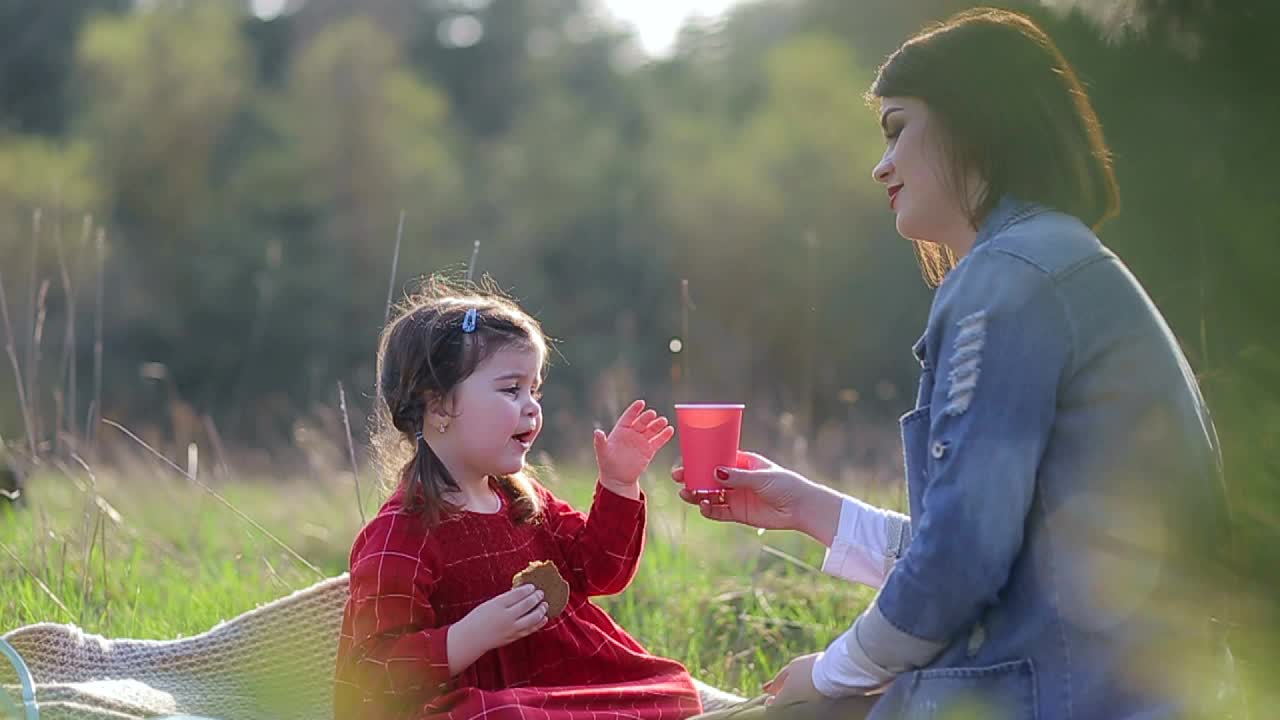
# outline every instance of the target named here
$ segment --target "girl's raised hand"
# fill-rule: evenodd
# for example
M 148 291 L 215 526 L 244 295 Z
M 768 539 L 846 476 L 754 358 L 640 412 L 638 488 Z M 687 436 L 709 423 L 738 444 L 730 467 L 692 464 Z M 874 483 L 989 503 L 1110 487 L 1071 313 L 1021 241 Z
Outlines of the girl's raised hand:
M 638 479 L 655 455 L 674 435 L 675 431 L 666 418 L 659 415 L 653 409 L 646 409 L 644 400 L 636 400 L 624 411 L 611 431 L 607 435 L 598 428 L 594 433 L 594 447 L 600 474 L 600 483 L 616 493 L 633 498 L 639 498 Z

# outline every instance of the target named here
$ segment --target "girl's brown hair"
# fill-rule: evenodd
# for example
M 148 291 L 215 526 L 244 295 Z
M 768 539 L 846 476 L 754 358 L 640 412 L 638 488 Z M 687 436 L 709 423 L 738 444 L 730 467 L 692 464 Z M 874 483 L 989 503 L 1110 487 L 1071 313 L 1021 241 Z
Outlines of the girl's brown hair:
M 546 371 L 547 341 L 538 322 L 522 310 L 488 279 L 478 285 L 454 283 L 435 275 L 426 281 L 419 292 L 407 298 L 381 335 L 377 357 L 378 394 L 373 422 L 372 446 L 385 476 L 397 478 L 397 487 L 403 492 L 406 511 L 420 515 L 429 527 L 459 508 L 445 499 L 446 493 L 459 487 L 423 436 L 425 420 L 434 403 L 446 403 L 454 389 L 475 371 L 482 362 L 501 349 L 516 346 L 536 351 L 543 360 L 540 374 Z M 527 467 L 514 474 L 495 478 L 521 523 L 536 518 L 542 509 L 533 485 L 533 472 Z
M 1098 119 L 1074 70 L 1049 37 L 1029 17 L 1009 11 L 983 8 L 963 12 L 912 37 L 886 59 L 868 93 L 868 101 L 889 97 L 913 97 L 924 102 L 942 130 L 939 139 L 948 153 L 951 189 L 963 200 L 970 197 L 965 179 L 973 169 L 987 185 L 976 206 L 970 209 L 970 220 L 975 230 L 1005 193 L 1074 215 L 1096 230 L 1119 211 L 1119 195 L 1111 160 Z M 916 252 L 927 282 L 936 287 L 956 262 L 954 255 L 942 245 L 915 241 Z

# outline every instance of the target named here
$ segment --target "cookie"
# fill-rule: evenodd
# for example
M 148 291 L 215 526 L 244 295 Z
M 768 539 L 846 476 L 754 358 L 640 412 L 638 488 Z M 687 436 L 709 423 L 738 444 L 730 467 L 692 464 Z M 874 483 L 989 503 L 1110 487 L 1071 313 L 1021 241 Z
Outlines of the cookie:
M 569 588 L 568 584 L 559 573 L 554 563 L 547 561 L 536 561 L 530 563 L 525 569 L 513 576 L 512 584 L 513 588 L 526 584 L 531 584 L 543 591 L 545 601 L 548 607 L 547 618 L 555 618 L 562 612 L 567 604 L 569 596 Z

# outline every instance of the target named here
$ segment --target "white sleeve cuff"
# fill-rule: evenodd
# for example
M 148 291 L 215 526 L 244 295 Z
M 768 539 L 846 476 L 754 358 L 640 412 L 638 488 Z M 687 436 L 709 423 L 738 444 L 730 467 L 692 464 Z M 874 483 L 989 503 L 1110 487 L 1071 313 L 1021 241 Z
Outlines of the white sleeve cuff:
M 849 497 L 844 497 L 837 530 L 831 547 L 827 550 L 821 570 L 828 574 L 875 588 L 881 587 L 893 565 L 906 549 L 910 541 L 910 520 L 902 515 L 878 508 Z
M 815 689 L 824 696 L 832 698 L 867 694 L 887 684 L 900 673 L 929 664 L 945 647 L 945 643 L 937 643 L 913 636 L 894 627 L 881 613 L 877 603 L 873 602 L 848 630 L 833 642 L 814 664 L 812 678 Z
M 862 655 L 863 662 L 858 662 L 858 658 L 850 654 L 850 647 L 857 645 L 850 635 L 855 631 L 851 628 L 833 642 L 819 657 L 813 666 L 812 679 L 815 689 L 825 697 L 836 698 L 868 693 L 880 687 L 892 679 L 893 675 L 882 668 L 876 666 Z

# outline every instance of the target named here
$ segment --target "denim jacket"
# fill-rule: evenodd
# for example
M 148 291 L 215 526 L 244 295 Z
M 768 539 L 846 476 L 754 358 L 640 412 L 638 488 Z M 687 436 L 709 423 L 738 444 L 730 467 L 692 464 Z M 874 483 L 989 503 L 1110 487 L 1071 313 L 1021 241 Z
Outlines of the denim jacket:
M 956 703 L 974 709 L 979 717 L 1047 720 L 1176 717 L 1182 710 L 1173 691 L 1189 687 L 1171 658 L 1213 657 L 1218 644 L 1212 619 L 1219 597 L 1195 597 L 1184 543 L 1222 540 L 1227 532 L 1217 438 L 1192 372 L 1167 324 L 1134 277 L 1082 222 L 1071 216 L 1005 196 L 985 219 L 973 248 L 937 289 L 924 335 L 913 350 L 922 368 L 916 408 L 901 419 L 913 540 L 887 578 L 874 606 L 905 642 L 932 644 L 937 656 L 894 677 L 870 718 L 931 718 Z

